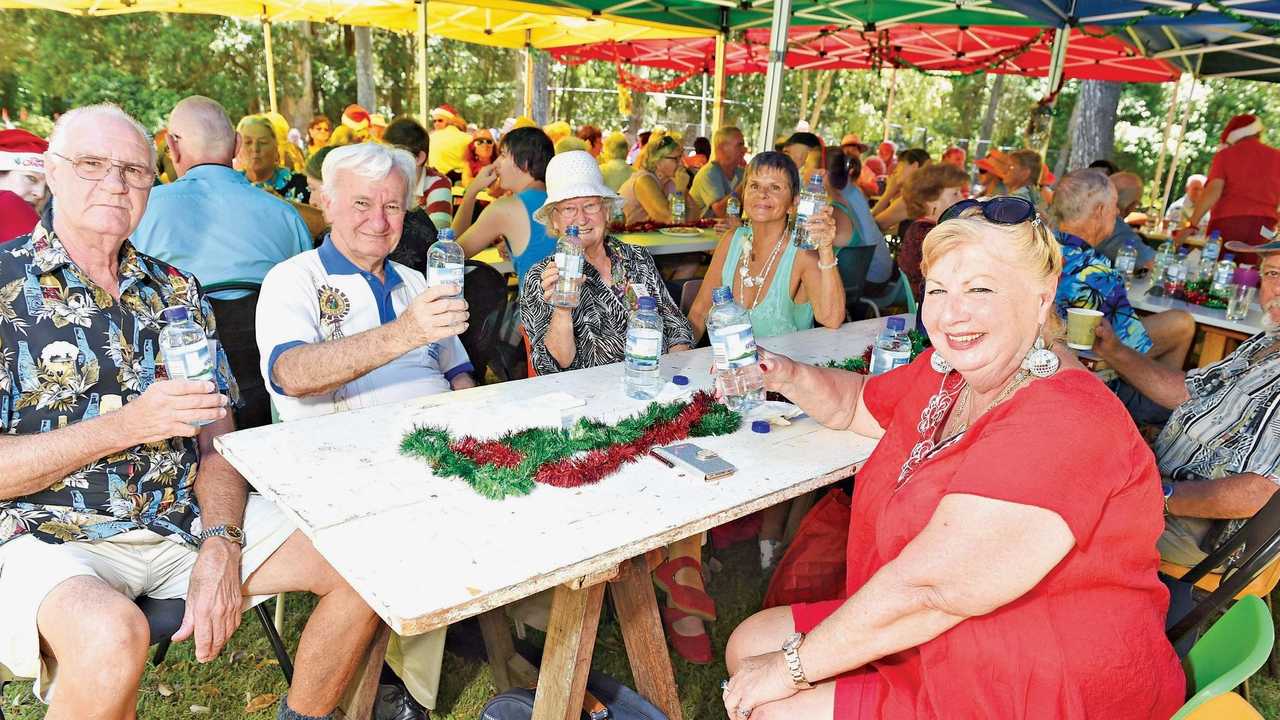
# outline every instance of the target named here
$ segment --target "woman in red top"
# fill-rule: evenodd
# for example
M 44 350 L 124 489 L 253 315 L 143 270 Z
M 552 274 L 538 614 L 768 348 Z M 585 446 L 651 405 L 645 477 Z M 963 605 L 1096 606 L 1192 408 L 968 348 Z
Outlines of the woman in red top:
M 768 388 L 782 392 L 825 425 L 882 439 L 857 478 L 850 531 L 846 597 L 823 603 L 769 609 L 748 619 L 733 633 L 726 655 L 732 677 L 723 696 L 730 718 L 928 719 L 933 718 L 1105 718 L 1112 720 L 1167 718 L 1184 702 L 1184 675 L 1163 630 L 1169 595 L 1156 576 L 1162 499 L 1155 461 L 1117 399 L 1069 355 L 1044 349 L 1059 331 L 1053 304 L 1061 253 L 1024 200 L 1004 198 L 964 210 L 959 219 L 945 219 L 929 236 L 924 249 L 927 301 L 923 315 L 936 349 L 904 367 L 874 378 L 807 366 L 765 352 L 762 362 Z

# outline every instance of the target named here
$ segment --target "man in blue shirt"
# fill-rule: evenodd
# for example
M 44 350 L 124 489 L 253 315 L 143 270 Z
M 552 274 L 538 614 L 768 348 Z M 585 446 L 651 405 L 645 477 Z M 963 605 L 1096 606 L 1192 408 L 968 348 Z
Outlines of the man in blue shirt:
M 230 167 L 238 145 L 237 135 L 222 106 L 209 98 L 194 95 L 179 102 L 170 115 L 167 141 L 179 180 L 153 189 L 144 215 L 131 240 L 140 251 L 194 275 L 204 287 L 237 279 L 260 284 L 268 271 L 278 263 L 312 248 L 311 234 L 295 209 L 284 201 L 251 185 L 245 176 Z M 270 423 L 269 401 L 257 370 L 259 362 L 253 324 L 256 311 L 256 295 L 243 291 L 223 291 L 211 295 L 221 337 L 230 358 L 233 373 L 244 379 L 241 388 L 244 405 L 237 413 L 237 427 L 245 428 Z

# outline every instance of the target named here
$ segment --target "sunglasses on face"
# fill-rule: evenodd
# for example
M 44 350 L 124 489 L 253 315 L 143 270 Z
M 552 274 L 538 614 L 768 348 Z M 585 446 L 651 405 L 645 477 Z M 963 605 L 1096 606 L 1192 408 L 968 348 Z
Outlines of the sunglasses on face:
M 474 140 L 474 143 L 478 145 L 491 145 L 495 142 L 493 140 L 485 138 L 479 138 Z
M 981 200 L 970 198 L 962 200 L 952 205 L 939 216 L 939 224 L 958 217 L 971 208 L 980 208 L 983 217 L 990 222 L 1005 225 L 1014 225 L 1029 221 L 1036 225 L 1040 224 L 1037 210 L 1032 203 L 1022 198 L 1010 196 L 1001 196 L 985 200 Z

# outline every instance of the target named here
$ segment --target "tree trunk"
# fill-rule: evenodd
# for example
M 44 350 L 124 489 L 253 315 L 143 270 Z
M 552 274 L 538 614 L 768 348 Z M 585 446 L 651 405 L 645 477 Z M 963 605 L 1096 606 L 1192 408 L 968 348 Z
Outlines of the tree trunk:
M 809 118 L 809 124 L 811 128 L 818 128 L 821 114 L 830 93 L 834 76 L 836 71 L 830 70 L 822 73 L 818 85 L 817 95 L 813 102 L 812 111 Z
M 355 45 L 357 92 L 357 102 L 363 107 L 371 112 L 376 112 L 376 99 L 374 77 L 374 67 L 372 51 L 372 39 L 371 28 L 367 27 L 354 27 Z
M 985 156 L 993 145 L 993 136 L 996 118 L 996 113 L 1003 90 L 1005 75 L 997 74 L 989 92 L 988 101 L 979 132 L 978 145 L 974 153 L 975 157 Z
M 1117 82 L 1086 80 L 1082 82 L 1080 94 L 1073 112 L 1070 127 L 1071 151 L 1067 169 L 1072 170 L 1086 167 L 1095 160 L 1112 158 L 1114 154 L 1115 128 L 1117 110 L 1122 84 Z
M 534 54 L 533 112 L 533 119 L 539 125 L 546 125 L 550 120 L 550 57 L 548 53 L 541 51 L 533 50 Z
M 639 91 L 632 91 L 632 106 L 627 125 L 626 134 L 629 138 L 633 140 L 638 137 L 639 132 L 644 129 L 644 118 L 645 110 L 648 100 L 647 94 Z
M 286 96 L 283 103 L 284 113 L 290 121 L 292 127 L 304 129 L 309 125 L 316 108 L 311 55 L 312 30 L 310 21 L 300 21 L 300 41 L 296 45 L 297 56 L 296 61 L 300 89 L 296 96 Z

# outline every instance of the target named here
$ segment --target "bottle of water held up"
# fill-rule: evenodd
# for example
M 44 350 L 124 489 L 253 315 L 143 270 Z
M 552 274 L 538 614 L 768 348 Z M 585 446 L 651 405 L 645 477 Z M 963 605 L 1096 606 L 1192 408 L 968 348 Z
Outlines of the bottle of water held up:
M 731 288 L 722 286 L 715 289 L 712 294 L 713 306 L 707 318 L 707 328 L 713 350 L 717 385 L 727 406 L 734 411 L 744 412 L 764 401 L 763 379 L 757 364 L 757 351 L 749 313 L 733 301 Z
M 550 299 L 550 305 L 565 308 L 575 308 L 579 305 L 580 289 L 583 278 L 584 255 L 579 236 L 578 226 L 570 225 L 557 243 L 554 260 L 560 275 Z
M 726 204 L 726 218 L 741 218 L 741 204 L 736 195 L 730 194 L 728 197 Z
M 163 310 L 162 316 L 166 323 L 159 335 L 159 346 L 169 378 L 175 380 L 210 381 L 214 380 L 214 367 L 209 341 L 203 329 L 191 320 L 188 308 L 183 306 L 173 306 Z M 194 424 L 202 427 L 212 421 L 203 421 Z
M 682 225 L 685 221 L 686 206 L 683 192 L 675 191 L 669 197 L 669 207 L 672 218 L 672 225 Z
M 463 295 L 465 256 L 463 249 L 454 239 L 454 233 L 451 228 L 446 227 L 438 231 L 438 239 L 429 249 L 427 261 L 427 278 L 429 288 L 444 285 L 453 285 L 458 289 L 454 297 L 461 299 Z
M 826 206 L 828 201 L 823 182 L 823 176 L 819 173 L 813 173 L 808 183 L 799 195 L 793 238 L 796 246 L 802 249 L 817 249 L 816 243 L 809 238 L 805 225 L 808 219 L 820 213 Z
M 642 296 L 637 299 L 638 308 L 631 316 L 628 325 L 625 352 L 624 391 L 627 396 L 635 399 L 646 400 L 656 397 L 662 388 L 659 366 L 663 343 L 663 323 L 657 312 L 656 299 L 650 296 Z
M 1218 296 L 1226 296 L 1233 281 L 1236 268 L 1236 264 L 1234 261 L 1234 254 L 1228 253 L 1223 256 L 1223 259 L 1218 262 L 1214 272 L 1211 287 L 1211 294 Z
M 901 317 L 888 317 L 885 326 L 873 345 L 869 375 L 878 375 L 903 365 L 907 365 L 910 361 L 912 347 L 910 339 L 905 330 L 905 319 Z

